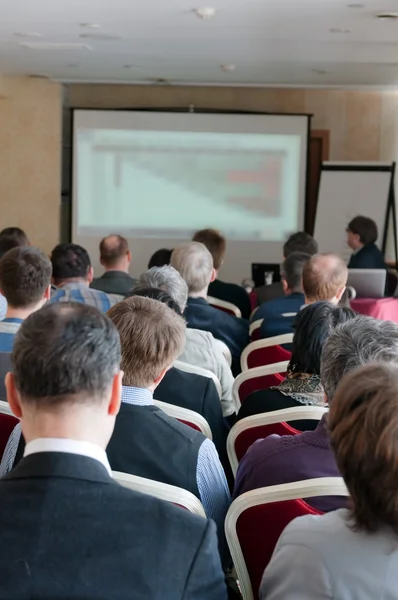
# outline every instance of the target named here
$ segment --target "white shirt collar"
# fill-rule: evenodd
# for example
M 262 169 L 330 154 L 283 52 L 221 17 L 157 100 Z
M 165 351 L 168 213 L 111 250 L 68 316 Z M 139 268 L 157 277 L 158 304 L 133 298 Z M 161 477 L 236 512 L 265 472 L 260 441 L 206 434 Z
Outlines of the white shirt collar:
M 112 472 L 108 461 L 106 453 L 100 446 L 84 441 L 79 441 L 70 439 L 58 438 L 38 438 L 28 443 L 25 448 L 24 456 L 42 452 L 61 452 L 80 455 L 89 457 L 98 461 L 106 468 L 110 476 L 112 476 Z

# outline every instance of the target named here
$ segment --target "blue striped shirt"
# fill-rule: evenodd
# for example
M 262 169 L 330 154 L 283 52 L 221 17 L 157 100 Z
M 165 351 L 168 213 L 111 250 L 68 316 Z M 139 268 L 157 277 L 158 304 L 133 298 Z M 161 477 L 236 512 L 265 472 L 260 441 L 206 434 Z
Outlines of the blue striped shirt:
M 65 302 L 75 302 L 87 304 L 95 307 L 102 312 L 106 312 L 115 304 L 124 299 L 124 296 L 120 296 L 115 294 L 108 294 L 98 290 L 92 289 L 84 282 L 66 282 L 52 293 L 51 299 L 49 301 L 50 303 Z
M 18 318 L 7 318 L 0 321 L 0 352 L 12 352 L 15 336 L 23 320 Z

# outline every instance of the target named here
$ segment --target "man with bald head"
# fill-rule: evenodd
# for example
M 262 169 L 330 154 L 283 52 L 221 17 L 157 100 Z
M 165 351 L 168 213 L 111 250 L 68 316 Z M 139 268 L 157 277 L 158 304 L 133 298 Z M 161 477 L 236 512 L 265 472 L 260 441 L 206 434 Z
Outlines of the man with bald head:
M 342 258 L 337 255 L 328 253 L 314 255 L 308 260 L 303 269 L 303 288 L 305 296 L 305 304 L 311 304 L 320 301 L 328 301 L 337 305 L 342 297 L 346 288 L 348 273 L 347 267 Z
M 127 240 L 123 237 L 119 235 L 109 235 L 100 241 L 100 264 L 104 267 L 105 271 L 101 277 L 94 279 L 90 286 L 91 288 L 111 294 L 115 294 L 127 296 L 137 281 L 129 275 L 129 266 L 131 262 L 131 253 L 129 249 Z

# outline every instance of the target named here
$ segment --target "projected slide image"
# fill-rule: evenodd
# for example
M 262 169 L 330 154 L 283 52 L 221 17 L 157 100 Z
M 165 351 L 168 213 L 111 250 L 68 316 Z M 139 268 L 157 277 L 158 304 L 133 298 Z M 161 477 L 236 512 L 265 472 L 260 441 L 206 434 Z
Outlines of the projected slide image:
M 211 226 L 219 228 L 231 239 L 281 241 L 297 227 L 298 209 L 300 150 L 300 137 L 292 135 L 215 134 L 199 132 L 131 131 L 88 129 L 79 129 L 77 137 L 77 157 L 76 188 L 78 196 L 78 232 L 83 235 L 93 233 L 104 234 L 112 230 L 139 237 L 189 238 L 195 229 Z

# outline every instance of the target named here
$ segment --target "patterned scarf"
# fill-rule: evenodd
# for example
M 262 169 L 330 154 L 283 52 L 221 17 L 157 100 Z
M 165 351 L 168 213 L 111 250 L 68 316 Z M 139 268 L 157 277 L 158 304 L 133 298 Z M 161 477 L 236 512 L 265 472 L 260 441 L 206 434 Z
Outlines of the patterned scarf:
M 325 406 L 325 399 L 324 390 L 319 375 L 315 375 L 298 373 L 288 372 L 287 377 L 280 385 L 271 387 L 270 389 L 278 391 L 284 395 L 291 397 L 298 402 L 305 405 L 312 405 Z

